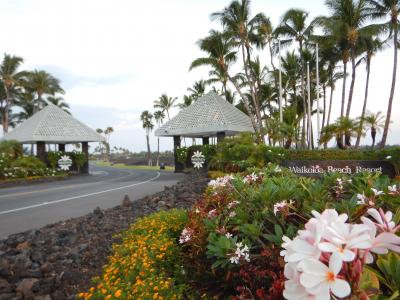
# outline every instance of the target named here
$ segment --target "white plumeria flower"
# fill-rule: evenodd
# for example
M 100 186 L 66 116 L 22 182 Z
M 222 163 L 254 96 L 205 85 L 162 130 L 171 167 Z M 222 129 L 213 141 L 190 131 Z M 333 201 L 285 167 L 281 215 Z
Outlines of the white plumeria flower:
M 240 202 L 235 200 L 233 201 L 229 203 L 228 202 L 227 208 L 230 209 L 237 206 L 239 203 L 240 205 Z
M 389 160 L 393 157 L 389 155 L 390 156 L 388 156 L 385 158 Z
M 337 255 L 333 254 L 330 258 L 329 263 L 329 267 L 318 260 L 314 259 L 308 259 L 302 262 L 300 267 L 303 272 L 300 276 L 300 282 L 306 289 L 310 293 L 314 295 L 316 300 L 326 300 L 331 299 L 331 291 L 336 297 L 343 298 L 351 294 L 351 289 L 349 283 L 346 281 L 337 277 L 342 268 L 342 260 Z
M 390 186 L 388 186 L 388 190 L 391 192 L 397 192 L 397 187 L 395 183 L 394 185 Z
M 373 192 L 375 196 L 381 196 L 379 195 L 386 194 L 382 191 L 378 190 L 374 188 L 371 188 L 371 189 Z
M 305 288 L 305 287 L 300 284 L 300 273 L 297 269 L 297 264 L 291 263 L 286 263 L 284 270 L 284 274 L 287 279 L 289 279 L 285 281 L 285 288 L 283 292 L 284 298 L 288 300 L 306 300 L 315 299 L 315 297 L 309 294 Z
M 367 199 L 364 193 L 364 192 L 361 194 L 357 194 L 357 199 L 358 199 L 357 203 L 358 205 L 362 205 L 365 204 Z
M 310 258 L 317 259 L 321 256 L 321 251 L 316 244 L 311 244 L 310 242 L 299 237 L 296 237 L 290 244 L 290 245 L 286 250 L 285 261 L 288 262 L 298 262 L 302 260 Z
M 274 172 L 278 173 L 282 172 L 282 169 L 278 166 L 276 166 L 274 170 Z
M 234 236 L 230 233 L 228 232 L 224 235 L 229 239 L 230 239 Z
M 283 200 L 283 201 L 276 203 L 274 205 L 273 211 L 274 215 L 277 215 L 277 213 L 289 205 L 291 205 L 295 202 L 291 200 L 288 203 L 287 200 Z
M 324 238 L 328 241 L 319 243 L 319 249 L 325 252 L 333 253 L 338 255 L 343 261 L 350 262 L 354 260 L 356 256 L 355 250 L 360 249 L 367 249 L 372 246 L 368 232 L 370 230 L 368 226 L 361 224 L 354 224 L 354 225 L 343 223 L 333 223 L 327 230 L 324 235 Z
M 236 216 L 236 212 L 234 211 L 233 211 L 229 213 L 229 217 L 232 218 Z
M 192 238 L 192 233 L 193 231 L 189 228 L 184 228 L 179 239 L 179 243 L 182 244 L 187 242 L 191 240 Z
M 230 262 L 233 264 L 239 264 L 239 260 L 240 258 L 236 256 L 231 256 L 230 258 Z

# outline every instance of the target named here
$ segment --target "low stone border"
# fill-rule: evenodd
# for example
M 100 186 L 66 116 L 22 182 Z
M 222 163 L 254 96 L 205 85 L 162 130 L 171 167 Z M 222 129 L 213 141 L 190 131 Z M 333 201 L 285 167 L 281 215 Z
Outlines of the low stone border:
M 0 300 L 20 300 L 24 299 L 43 300 L 49 300 L 76 299 L 76 294 L 87 290 L 90 286 L 92 277 L 101 274 L 102 268 L 111 252 L 111 245 L 120 239 L 114 235 L 126 229 L 138 218 L 162 209 L 179 208 L 188 208 L 201 197 L 208 182 L 207 178 L 199 174 L 186 176 L 182 181 L 171 187 L 165 187 L 164 191 L 132 202 L 126 197 L 120 206 L 105 210 L 97 208 L 91 213 L 85 216 L 46 226 L 38 230 L 33 230 L 18 234 L 11 235 L 7 239 L 0 241 Z

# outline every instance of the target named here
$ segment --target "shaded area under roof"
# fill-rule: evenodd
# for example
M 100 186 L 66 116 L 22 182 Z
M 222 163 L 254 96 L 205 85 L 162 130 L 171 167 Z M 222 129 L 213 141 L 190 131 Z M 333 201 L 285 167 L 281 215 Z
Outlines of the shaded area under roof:
M 49 104 L 40 111 L 36 113 L 10 132 L 4 135 L 3 140 L 16 140 L 22 143 L 28 144 L 32 143 L 41 142 L 61 144 L 88 142 L 100 142 L 105 141 L 105 138 L 89 127 L 76 119 L 60 108 L 52 104 Z
M 209 137 L 216 136 L 218 132 L 224 132 L 228 136 L 237 134 L 241 132 L 254 132 L 250 118 L 236 107 L 225 100 L 215 92 L 212 91 L 207 94 L 194 101 L 190 106 L 181 111 L 173 118 L 155 131 L 155 136 L 172 136 L 195 137 Z

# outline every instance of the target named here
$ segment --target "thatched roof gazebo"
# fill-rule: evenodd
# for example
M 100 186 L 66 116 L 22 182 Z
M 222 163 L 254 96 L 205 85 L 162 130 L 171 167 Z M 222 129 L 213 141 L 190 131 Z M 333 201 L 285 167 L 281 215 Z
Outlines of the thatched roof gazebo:
M 231 136 L 236 135 L 241 132 L 254 132 L 250 119 L 247 115 L 225 100 L 215 92 L 212 91 L 201 97 L 195 101 L 188 107 L 179 112 L 180 113 L 155 131 L 155 136 L 174 137 L 175 172 L 179 172 L 183 170 L 183 165 L 179 163 L 177 159 L 176 150 L 180 145 L 181 137 L 199 138 L 203 138 L 203 144 L 209 144 L 209 137 L 217 137 L 218 143 L 226 136 Z
M 50 103 L 40 111 L 36 113 L 10 132 L 4 135 L 3 140 L 16 140 L 23 144 L 37 144 L 37 157 L 43 161 L 46 161 L 46 144 L 58 144 L 59 151 L 65 151 L 65 144 L 82 143 L 82 151 L 88 159 L 88 142 L 104 142 L 105 138 L 89 127 L 76 119 L 72 116 L 60 108 Z M 88 173 L 88 160 L 80 171 L 83 173 Z

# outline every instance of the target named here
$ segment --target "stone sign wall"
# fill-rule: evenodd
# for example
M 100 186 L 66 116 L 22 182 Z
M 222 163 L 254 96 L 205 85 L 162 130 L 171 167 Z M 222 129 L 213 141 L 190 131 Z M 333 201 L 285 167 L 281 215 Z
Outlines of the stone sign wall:
M 304 176 L 320 176 L 325 173 L 335 172 L 345 174 L 355 174 L 361 172 L 369 172 L 374 173 L 379 172 L 390 177 L 395 177 L 395 171 L 392 164 L 387 161 L 372 161 L 350 160 L 293 160 L 289 161 L 283 161 L 281 165 L 290 169 L 293 173 Z

